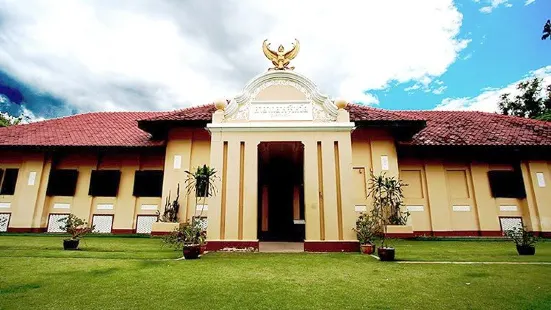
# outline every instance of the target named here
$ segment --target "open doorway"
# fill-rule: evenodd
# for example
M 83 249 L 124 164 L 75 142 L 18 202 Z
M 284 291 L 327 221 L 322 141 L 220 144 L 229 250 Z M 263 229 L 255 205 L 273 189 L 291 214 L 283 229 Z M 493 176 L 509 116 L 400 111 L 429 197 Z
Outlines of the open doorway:
M 304 172 L 303 166 L 304 158 L 304 145 L 300 142 L 261 142 L 258 147 L 258 236 L 260 241 L 273 241 L 302 242 L 305 238 L 305 232 L 303 188 Z

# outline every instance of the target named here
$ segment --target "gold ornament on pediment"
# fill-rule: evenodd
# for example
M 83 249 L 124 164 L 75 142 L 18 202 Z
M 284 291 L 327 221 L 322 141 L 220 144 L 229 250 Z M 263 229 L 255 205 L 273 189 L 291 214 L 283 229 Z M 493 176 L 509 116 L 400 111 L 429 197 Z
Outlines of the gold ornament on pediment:
M 270 43 L 267 43 L 267 38 L 263 43 L 263 51 L 265 55 L 272 63 L 274 67 L 268 69 L 271 70 L 294 70 L 294 67 L 289 66 L 290 61 L 294 59 L 297 55 L 300 49 L 300 42 L 296 39 L 291 50 L 285 51 L 284 45 L 279 45 L 277 51 L 272 51 L 270 48 Z

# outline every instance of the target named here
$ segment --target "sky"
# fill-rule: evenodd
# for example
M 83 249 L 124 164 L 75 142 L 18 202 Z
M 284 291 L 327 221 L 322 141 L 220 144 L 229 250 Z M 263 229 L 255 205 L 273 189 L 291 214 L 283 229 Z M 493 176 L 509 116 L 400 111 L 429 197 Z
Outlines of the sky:
M 94 111 L 148 111 L 171 110 L 209 103 L 220 97 L 230 98 L 238 94 L 248 81 L 267 70 L 271 65 L 262 52 L 262 41 L 267 38 L 274 48 L 281 43 L 289 48 L 296 37 L 301 43 L 300 54 L 291 62 L 297 72 L 311 78 L 324 94 L 362 104 L 397 110 L 467 110 L 496 111 L 498 98 L 504 92 L 514 92 L 517 82 L 538 76 L 551 85 L 551 41 L 540 40 L 544 22 L 551 17 L 551 0 L 405 0 L 325 1 L 189 0 L 81 0 L 0 0 L 0 110 L 15 115 L 25 113 L 32 121 Z

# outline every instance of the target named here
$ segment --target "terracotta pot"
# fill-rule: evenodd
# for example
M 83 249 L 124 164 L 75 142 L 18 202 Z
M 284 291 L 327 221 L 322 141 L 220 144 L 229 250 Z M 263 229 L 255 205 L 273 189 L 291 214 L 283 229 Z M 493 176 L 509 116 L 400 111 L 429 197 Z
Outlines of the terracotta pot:
M 183 247 L 183 255 L 185 259 L 195 259 L 199 258 L 201 247 L 200 245 L 187 245 Z
M 63 239 L 63 244 L 64 250 L 77 250 L 79 245 L 79 239 L 65 239 L 64 241 Z
M 381 261 L 394 261 L 395 257 L 395 249 L 393 248 L 378 248 L 377 251 L 379 257 Z
M 207 245 L 205 244 L 207 243 L 205 243 L 201 245 L 200 248 L 200 255 L 203 255 L 206 250 Z
M 370 244 L 362 244 L 361 246 L 360 244 L 361 253 L 370 255 L 374 253 L 375 247 L 374 245 Z
M 534 255 L 535 253 L 535 248 L 536 247 L 527 245 L 521 246 L 523 245 L 517 245 L 516 247 L 519 255 Z

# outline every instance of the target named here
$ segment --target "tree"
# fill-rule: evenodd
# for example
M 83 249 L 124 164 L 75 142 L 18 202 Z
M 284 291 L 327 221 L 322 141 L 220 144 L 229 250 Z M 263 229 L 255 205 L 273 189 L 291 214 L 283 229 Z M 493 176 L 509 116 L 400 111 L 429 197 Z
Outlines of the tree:
M 542 38 L 540 39 L 545 40 L 549 38 L 551 41 L 551 20 L 547 20 L 546 24 L 544 25 Z
M 0 112 L 0 127 L 5 127 L 18 124 L 22 121 L 22 117 L 17 118 L 9 115 L 9 114 Z
M 520 93 L 513 98 L 511 98 L 511 94 L 507 93 L 501 95 L 499 103 L 499 108 L 502 114 L 550 121 L 551 119 L 551 85 L 547 86 L 545 93 L 542 96 L 542 79 L 535 78 L 531 80 L 521 82 L 516 86 Z

